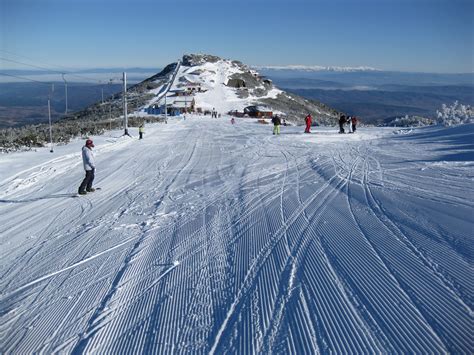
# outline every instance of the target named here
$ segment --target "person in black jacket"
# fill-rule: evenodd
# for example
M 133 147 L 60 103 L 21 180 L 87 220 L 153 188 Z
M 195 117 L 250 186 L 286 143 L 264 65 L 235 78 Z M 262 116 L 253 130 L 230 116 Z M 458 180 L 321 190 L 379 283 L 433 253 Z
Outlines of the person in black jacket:
M 341 115 L 339 121 L 339 125 L 340 129 L 339 133 L 345 133 L 344 126 L 346 123 L 346 116 L 342 114 Z
M 274 136 L 275 134 L 279 135 L 280 133 L 280 129 L 281 121 L 279 116 L 277 115 L 276 115 L 272 117 L 272 122 L 274 125 L 273 132 Z

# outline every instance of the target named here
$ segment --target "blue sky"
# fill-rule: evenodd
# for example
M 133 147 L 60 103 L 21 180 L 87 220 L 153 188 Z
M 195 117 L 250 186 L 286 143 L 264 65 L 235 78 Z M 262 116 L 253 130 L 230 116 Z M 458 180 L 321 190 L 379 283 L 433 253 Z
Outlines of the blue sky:
M 473 72 L 474 27 L 473 23 L 474 1 L 468 0 L 218 0 L 129 0 L 0 0 L 0 57 L 21 60 L 20 55 L 37 60 L 37 64 L 50 63 L 72 68 L 111 67 L 160 67 L 174 61 L 185 53 L 207 53 L 238 60 L 251 65 L 282 65 L 299 64 L 303 65 L 368 66 L 387 70 L 437 72 Z M 0 67 L 11 68 L 14 64 L 0 60 Z

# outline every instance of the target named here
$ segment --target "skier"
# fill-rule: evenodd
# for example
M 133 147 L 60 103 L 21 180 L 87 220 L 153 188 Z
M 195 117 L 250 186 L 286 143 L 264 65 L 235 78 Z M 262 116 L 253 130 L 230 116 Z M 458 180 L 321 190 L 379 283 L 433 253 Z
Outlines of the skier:
M 340 116 L 339 123 L 340 130 L 339 132 L 340 134 L 345 133 L 344 126 L 345 122 L 346 124 L 346 119 L 345 115 L 341 114 Z
M 142 123 L 141 125 L 140 123 L 139 130 L 139 139 L 143 139 L 144 129 L 144 123 Z
M 88 139 L 82 149 L 82 154 L 83 164 L 86 175 L 80 186 L 78 190 L 78 194 L 83 195 L 87 194 L 87 192 L 94 192 L 95 190 L 92 185 L 94 178 L 95 168 L 94 155 L 92 149 L 94 145 L 92 140 Z
M 309 114 L 305 117 L 305 121 L 306 125 L 305 132 L 303 133 L 311 133 L 310 130 L 312 122 L 312 118 L 311 114 Z
M 278 136 L 280 133 L 280 129 L 281 121 L 278 115 L 276 115 L 272 117 L 272 122 L 274 125 L 273 131 L 273 135 L 277 134 Z
M 233 116 L 231 119 L 231 124 L 235 124 L 235 120 Z
M 347 118 L 348 129 L 348 133 L 353 133 L 352 130 L 352 118 L 353 117 L 349 116 Z
M 356 131 L 356 126 L 358 122 L 357 118 L 356 116 L 352 116 L 352 120 L 351 125 L 352 123 L 352 130 L 354 134 Z

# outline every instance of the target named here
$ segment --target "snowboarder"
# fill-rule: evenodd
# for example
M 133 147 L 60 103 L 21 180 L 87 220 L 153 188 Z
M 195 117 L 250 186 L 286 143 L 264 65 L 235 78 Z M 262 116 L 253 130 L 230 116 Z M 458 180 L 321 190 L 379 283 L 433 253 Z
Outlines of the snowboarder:
M 139 139 L 143 139 L 144 129 L 144 123 L 142 123 L 141 125 L 140 123 L 139 130 Z
M 356 132 L 356 126 L 358 122 L 357 118 L 356 116 L 352 116 L 352 122 L 351 120 L 353 134 L 354 133 Z
M 280 129 L 281 121 L 279 116 L 277 115 L 276 115 L 272 117 L 272 122 L 274 125 L 273 131 L 273 135 L 277 134 L 278 136 L 280 133 Z
M 231 119 L 231 124 L 235 124 L 235 120 L 233 116 Z
M 312 118 L 311 114 L 308 114 L 305 118 L 305 122 L 306 126 L 304 134 L 305 133 L 311 133 L 310 130 L 312 122 Z
M 94 154 L 93 153 L 92 148 L 95 147 L 92 140 L 88 139 L 82 149 L 82 156 L 83 164 L 86 175 L 79 188 L 77 192 L 81 195 L 85 195 L 88 192 L 93 192 L 96 190 L 92 186 L 94 178 L 95 168 Z

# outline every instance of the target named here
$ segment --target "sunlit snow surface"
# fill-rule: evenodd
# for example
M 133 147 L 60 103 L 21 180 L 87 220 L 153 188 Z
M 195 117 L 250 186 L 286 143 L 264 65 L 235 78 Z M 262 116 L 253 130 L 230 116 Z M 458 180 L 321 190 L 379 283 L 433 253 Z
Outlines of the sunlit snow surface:
M 73 197 L 84 175 L 80 156 L 81 140 L 50 150 L 0 155 L 0 353 L 24 354 L 29 353 L 234 353 L 471 353 L 473 324 L 473 147 L 474 125 L 446 128 L 406 129 L 360 128 L 356 134 L 338 135 L 335 128 L 313 128 L 313 134 L 302 134 L 302 127 L 283 127 L 280 137 L 271 135 L 272 127 L 240 119 L 232 126 L 228 117 L 218 119 L 190 117 L 147 126 L 144 140 L 119 136 L 119 131 L 95 138 L 97 167 L 95 186 L 102 189 L 82 197 Z

